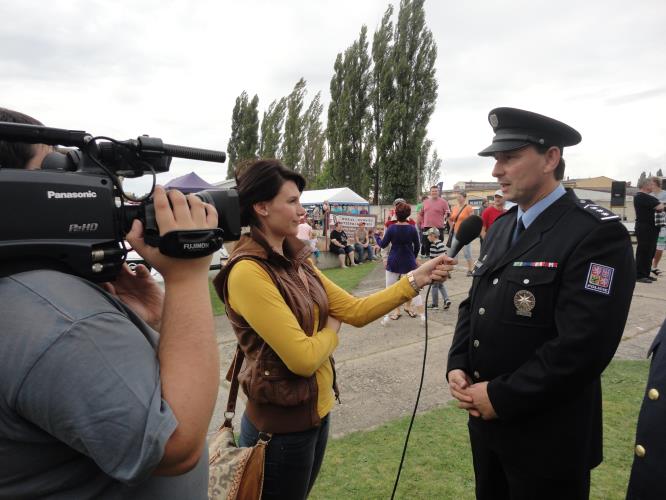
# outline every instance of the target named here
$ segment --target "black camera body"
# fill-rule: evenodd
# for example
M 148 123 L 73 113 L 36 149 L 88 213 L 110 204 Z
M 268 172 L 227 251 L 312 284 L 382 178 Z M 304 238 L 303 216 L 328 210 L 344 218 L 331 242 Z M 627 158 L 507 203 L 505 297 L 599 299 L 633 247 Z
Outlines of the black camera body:
M 225 153 L 163 144 L 160 139 L 145 137 L 123 142 L 108 140 L 101 142 L 84 132 L 55 129 L 40 126 L 0 123 L 0 140 L 80 147 L 67 153 L 50 153 L 39 170 L 0 169 L 0 260 L 4 262 L 16 260 L 54 261 L 65 266 L 75 274 L 95 282 L 113 280 L 118 274 L 125 259 L 127 251 L 123 242 L 134 218 L 140 219 L 144 224 L 146 242 L 173 256 L 185 258 L 210 254 L 219 249 L 223 240 L 237 240 L 240 236 L 240 220 L 237 194 L 235 190 L 209 190 L 196 194 L 203 200 L 216 206 L 219 219 L 218 229 L 160 236 L 154 215 L 152 200 L 148 197 L 139 203 L 131 204 L 124 192 L 119 177 L 138 177 L 148 172 L 167 172 L 172 156 L 224 162 Z

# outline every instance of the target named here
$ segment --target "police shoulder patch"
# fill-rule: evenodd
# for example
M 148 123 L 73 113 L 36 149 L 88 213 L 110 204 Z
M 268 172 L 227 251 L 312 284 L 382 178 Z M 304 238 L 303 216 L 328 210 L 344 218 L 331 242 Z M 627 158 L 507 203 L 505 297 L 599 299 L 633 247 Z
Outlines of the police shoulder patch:
M 590 200 L 580 199 L 578 206 L 587 213 L 593 216 L 601 222 L 618 221 L 620 220 L 620 216 L 605 208 L 594 203 Z
M 614 268 L 596 263 L 591 263 L 589 268 L 584 286 L 585 289 L 588 290 L 610 296 L 614 272 Z

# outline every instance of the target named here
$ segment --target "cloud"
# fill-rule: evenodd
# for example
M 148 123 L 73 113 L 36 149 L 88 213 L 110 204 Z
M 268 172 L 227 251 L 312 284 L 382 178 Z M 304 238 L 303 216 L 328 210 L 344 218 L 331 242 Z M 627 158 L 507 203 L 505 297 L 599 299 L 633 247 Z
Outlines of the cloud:
M 626 104 L 641 100 L 648 99 L 655 97 L 661 96 L 666 94 L 666 86 L 662 86 L 664 87 L 660 87 L 647 90 L 626 95 L 619 96 L 608 99 L 605 101 L 610 105 L 619 105 Z

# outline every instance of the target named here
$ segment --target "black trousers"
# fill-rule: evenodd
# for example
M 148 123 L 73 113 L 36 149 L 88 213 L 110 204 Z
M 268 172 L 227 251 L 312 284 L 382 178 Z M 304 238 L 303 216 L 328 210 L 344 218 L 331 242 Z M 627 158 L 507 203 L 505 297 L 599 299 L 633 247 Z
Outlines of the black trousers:
M 582 471 L 578 476 L 567 474 L 558 478 L 537 476 L 531 471 L 522 470 L 517 466 L 507 463 L 493 444 L 492 437 L 488 433 L 482 432 L 470 425 L 469 429 L 475 475 L 476 493 L 477 500 L 583 500 L 589 499 L 590 479 L 590 470 Z
M 637 242 L 636 253 L 636 263 L 637 279 L 649 277 L 650 273 L 652 260 L 655 254 L 657 241 L 659 233 L 659 228 L 653 225 L 647 224 L 642 224 L 636 223 L 635 228 Z

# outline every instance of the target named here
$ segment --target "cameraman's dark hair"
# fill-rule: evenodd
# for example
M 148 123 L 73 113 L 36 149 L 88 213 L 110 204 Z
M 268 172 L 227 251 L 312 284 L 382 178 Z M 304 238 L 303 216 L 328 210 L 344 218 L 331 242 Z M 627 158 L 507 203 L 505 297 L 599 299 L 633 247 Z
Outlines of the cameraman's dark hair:
M 559 147 L 558 148 L 560 151 L 560 160 L 557 166 L 554 171 L 554 176 L 557 181 L 562 180 L 564 176 L 565 166 L 565 162 L 563 158 L 563 148 Z M 543 145 L 534 145 L 538 153 L 543 155 L 553 146 Z
M 244 163 L 238 166 L 235 174 L 239 198 L 241 226 L 258 226 L 259 222 L 254 212 L 253 205 L 260 202 L 273 199 L 286 181 L 293 181 L 302 193 L 306 183 L 304 178 L 299 174 L 285 167 L 278 159 L 260 159 L 248 163 Z
M 411 213 L 411 208 L 409 204 L 400 202 L 395 206 L 395 213 L 396 217 L 399 222 L 405 222 Z
M 6 168 L 12 168 L 23 169 L 33 157 L 35 153 L 34 145 L 26 143 L 13 143 L 5 141 L 0 141 L 0 166 Z M 43 125 L 41 122 L 25 114 L 5 108 L 0 107 L 0 121 L 22 124 L 37 125 Z

